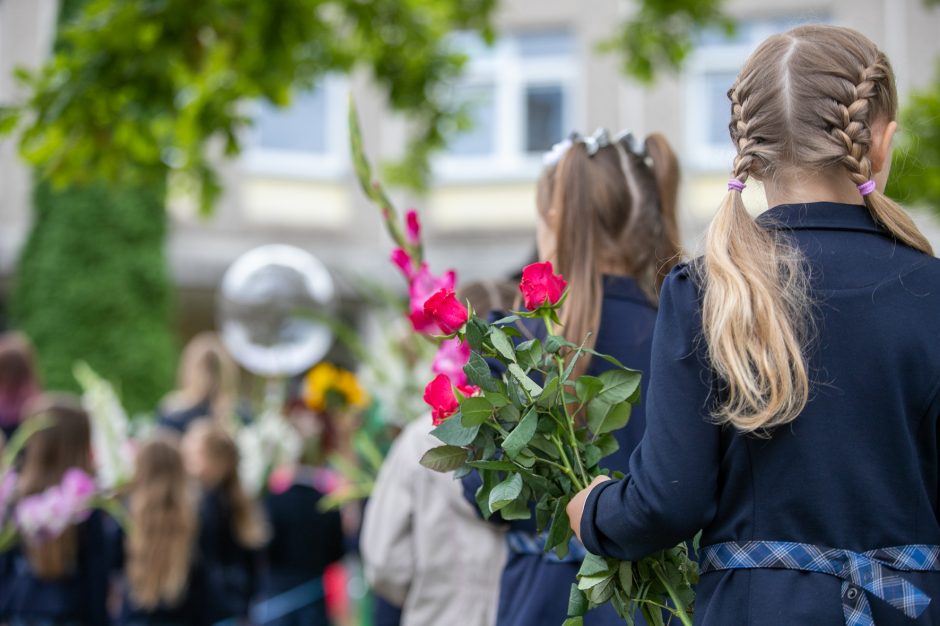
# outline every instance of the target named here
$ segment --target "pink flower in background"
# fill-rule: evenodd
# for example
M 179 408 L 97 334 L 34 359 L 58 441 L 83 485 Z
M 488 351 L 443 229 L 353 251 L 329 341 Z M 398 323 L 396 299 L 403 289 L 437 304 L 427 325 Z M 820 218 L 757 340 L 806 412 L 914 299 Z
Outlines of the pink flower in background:
M 423 263 L 418 271 L 414 275 L 409 287 L 410 305 L 410 313 L 409 317 L 415 330 L 427 334 L 440 334 L 440 330 L 433 320 L 425 311 L 425 305 L 429 298 L 442 289 L 453 289 L 456 282 L 456 275 L 454 271 L 449 271 L 439 277 L 434 276 L 429 270 L 426 263 Z
M 268 481 L 268 490 L 275 495 L 280 495 L 287 492 L 293 485 L 295 481 L 295 468 L 291 466 L 282 466 L 273 470 L 270 475 Z
M 18 527 L 25 536 L 36 539 L 47 539 L 57 537 L 69 526 L 84 521 L 90 513 L 91 502 L 96 492 L 94 479 L 82 470 L 73 468 L 66 471 L 60 484 L 49 488 L 42 492 L 22 499 L 16 506 L 15 519 Z
M 424 312 L 439 328 L 444 335 L 451 335 L 458 332 L 468 321 L 469 313 L 466 307 L 458 301 L 452 288 L 442 288 L 432 295 L 425 303 Z
M 0 525 L 5 519 L 12 500 L 18 476 L 15 471 L 7 471 L 0 479 Z
M 561 298 L 567 286 L 566 282 L 562 276 L 554 274 L 551 262 L 529 264 L 524 268 L 519 288 L 524 298 L 525 307 L 530 311 L 534 311 L 545 305 L 556 305 Z
M 418 215 L 416 211 L 412 209 L 406 213 L 406 236 L 409 244 L 416 246 L 420 244 L 421 227 Z
M 391 255 L 391 261 L 398 267 L 409 282 L 414 279 L 415 274 L 412 257 L 404 250 L 400 248 L 396 248 Z
M 444 374 L 457 386 L 466 385 L 467 379 L 463 369 L 469 360 L 471 351 L 469 346 L 457 337 L 443 341 L 432 363 L 432 371 L 437 374 Z

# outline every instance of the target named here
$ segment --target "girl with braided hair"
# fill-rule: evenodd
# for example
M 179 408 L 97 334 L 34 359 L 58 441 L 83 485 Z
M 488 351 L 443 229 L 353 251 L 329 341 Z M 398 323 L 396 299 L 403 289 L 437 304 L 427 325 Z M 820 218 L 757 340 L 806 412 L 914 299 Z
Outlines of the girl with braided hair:
M 731 89 L 731 137 L 738 151 L 728 191 L 709 228 L 703 258 L 676 267 L 663 283 L 653 345 L 649 389 L 645 398 L 647 430 L 623 481 L 599 480 L 572 500 L 568 512 L 573 527 L 589 551 L 628 560 L 642 558 L 702 532 L 695 625 L 850 626 L 940 624 L 940 265 L 909 215 L 882 193 L 888 177 L 897 103 L 893 73 L 885 55 L 862 34 L 844 27 L 811 25 L 768 38 L 749 58 Z M 755 220 L 744 207 L 741 192 L 750 178 L 762 181 L 770 209 Z

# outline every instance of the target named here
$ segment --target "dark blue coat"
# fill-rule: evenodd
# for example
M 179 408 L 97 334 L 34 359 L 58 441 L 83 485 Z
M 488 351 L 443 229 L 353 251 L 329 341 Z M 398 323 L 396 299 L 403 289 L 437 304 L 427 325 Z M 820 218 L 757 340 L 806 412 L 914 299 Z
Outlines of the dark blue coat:
M 104 514 L 95 510 L 87 520 L 76 527 L 77 533 L 78 553 L 74 572 L 54 581 L 41 580 L 34 575 L 24 552 L 18 547 L 0 556 L 0 622 L 16 619 L 54 624 L 81 624 L 85 626 L 105 626 L 109 623 L 106 607 L 109 567 L 108 548 L 104 528 Z
M 632 560 L 687 539 L 703 528 L 702 546 L 728 541 L 787 540 L 861 552 L 877 548 L 911 544 L 940 544 L 938 457 L 940 446 L 940 261 L 895 242 L 872 222 L 866 207 L 829 203 L 777 206 L 759 220 L 768 227 L 787 232 L 807 257 L 815 301 L 817 336 L 808 356 L 813 384 L 809 404 L 793 423 L 776 430 L 769 440 L 744 435 L 707 423 L 714 398 L 721 396 L 702 354 L 700 293 L 688 267 L 677 267 L 664 283 L 656 327 L 649 389 L 646 399 L 648 426 L 644 439 L 630 460 L 629 477 L 597 487 L 588 498 L 581 528 L 585 546 L 593 552 Z M 840 580 L 829 575 L 785 570 L 736 570 L 705 573 L 697 590 L 695 624 L 706 626 L 790 625 L 841 626 Z M 935 599 L 921 619 L 909 620 L 877 598 L 869 599 L 877 626 L 940 625 L 940 573 L 911 573 L 904 576 Z
M 561 563 L 543 556 L 521 554 L 510 551 L 502 576 L 497 621 L 497 626 L 536 626 L 561 624 L 566 618 L 569 592 L 581 563 L 575 562 Z M 615 357 L 627 366 L 644 372 L 648 371 L 656 309 L 632 279 L 624 277 L 605 276 L 601 318 L 596 341 L 596 350 Z M 638 444 L 645 429 L 645 408 L 641 405 L 634 408 L 629 424 L 615 434 L 621 449 L 600 464 L 611 470 L 627 471 L 630 453 Z M 624 624 L 609 605 L 589 613 L 585 621 L 586 626 L 620 625 Z M 476 510 L 474 495 L 481 482 L 477 473 L 473 473 L 464 479 L 465 494 Z M 509 529 L 535 533 L 535 520 L 511 521 Z M 596 375 L 612 367 L 605 361 L 593 358 L 587 373 Z M 647 379 L 645 375 L 642 383 L 644 396 Z

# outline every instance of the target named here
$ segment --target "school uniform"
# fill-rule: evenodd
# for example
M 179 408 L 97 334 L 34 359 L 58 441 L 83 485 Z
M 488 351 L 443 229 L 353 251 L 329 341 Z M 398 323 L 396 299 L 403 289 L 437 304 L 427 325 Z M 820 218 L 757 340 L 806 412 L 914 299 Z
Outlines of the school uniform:
M 225 495 L 217 490 L 209 490 L 203 496 L 200 505 L 199 553 L 206 571 L 207 583 L 213 602 L 211 618 L 213 622 L 234 618 L 243 619 L 248 617 L 251 604 L 257 591 L 259 559 L 259 551 L 241 546 L 234 532 L 231 507 Z
M 266 550 L 266 569 L 262 584 L 262 591 L 265 598 L 256 614 L 256 621 L 260 624 L 283 626 L 329 626 L 322 576 L 327 567 L 341 558 L 344 553 L 344 540 L 341 519 L 338 511 L 321 512 L 318 507 L 323 495 L 308 481 L 299 480 L 283 493 L 268 496 L 264 502 L 273 533 L 272 539 Z
M 140 606 L 134 601 L 126 580 L 122 580 L 120 585 L 121 607 L 114 622 L 116 626 L 210 626 L 211 620 L 213 597 L 208 588 L 205 569 L 202 565 L 198 554 L 192 554 L 192 562 L 184 590 L 178 601 L 172 604 L 162 603 L 155 607 L 147 609 Z M 106 530 L 109 543 L 109 549 L 113 571 L 123 572 L 126 566 L 125 541 L 125 534 L 118 524 L 112 522 Z
M 865 206 L 813 203 L 773 207 L 758 222 L 790 239 L 803 251 L 811 279 L 816 335 L 807 357 L 812 381 L 810 401 L 795 421 L 774 431 L 769 439 L 746 435 L 709 423 L 709 415 L 723 392 L 706 360 L 701 332 L 700 288 L 690 266 L 677 267 L 663 284 L 646 405 L 647 433 L 630 460 L 628 477 L 595 487 L 587 500 L 581 526 L 583 542 L 590 552 L 631 560 L 677 544 L 703 529 L 700 558 L 705 572 L 697 589 L 694 622 L 700 626 L 840 626 L 940 624 L 940 465 L 940 261 L 896 242 L 872 220 Z M 927 597 L 934 599 L 917 620 L 904 616 L 921 610 Z M 895 546 L 920 546 L 898 550 L 885 550 Z
M 509 552 L 507 562 L 502 574 L 496 626 L 539 626 L 543 624 L 560 624 L 566 618 L 569 593 L 584 555 L 583 547 L 574 540 L 571 545 L 571 554 L 563 561 L 543 552 L 544 540 L 537 535 L 534 519 L 509 522 L 507 538 Z M 617 276 L 604 276 L 602 309 L 595 350 L 613 356 L 628 367 L 646 372 L 649 366 L 656 309 L 632 278 Z M 633 408 L 629 424 L 614 434 L 621 447 L 616 453 L 604 459 L 601 466 L 613 471 L 626 471 L 630 454 L 640 441 L 646 426 L 644 404 Z M 585 619 L 585 626 L 611 626 L 624 624 L 609 604 L 588 613 Z M 476 508 L 475 493 L 481 484 L 480 475 L 474 472 L 463 479 L 465 496 Z M 613 367 L 603 359 L 593 358 L 590 363 L 587 373 L 595 376 Z M 644 398 L 649 378 L 644 375 L 641 385 Z M 643 626 L 642 618 L 637 618 L 637 624 Z
M 77 553 L 74 571 L 57 580 L 42 580 L 34 574 L 27 557 L 20 545 L 0 556 L 0 622 L 7 622 L 13 626 L 20 624 L 39 626 L 106 626 L 109 622 L 106 607 L 108 583 L 108 558 L 107 543 L 104 532 L 104 515 L 99 511 L 94 511 L 87 520 L 77 526 Z

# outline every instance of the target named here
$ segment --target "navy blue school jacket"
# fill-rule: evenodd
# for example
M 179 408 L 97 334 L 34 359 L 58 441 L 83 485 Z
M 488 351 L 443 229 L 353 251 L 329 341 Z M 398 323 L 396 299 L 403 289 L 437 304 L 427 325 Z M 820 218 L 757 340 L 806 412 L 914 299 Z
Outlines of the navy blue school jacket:
M 779 206 L 766 212 L 758 222 L 791 238 L 807 258 L 815 304 L 816 338 L 808 354 L 813 384 L 809 403 L 796 420 L 761 439 L 709 424 L 708 417 L 721 391 L 705 361 L 701 336 L 700 290 L 688 266 L 676 267 L 663 286 L 646 404 L 647 432 L 631 460 L 627 478 L 601 485 L 588 498 L 581 527 L 584 544 L 592 552 L 632 560 L 686 540 L 703 528 L 702 546 L 731 541 L 784 540 L 860 552 L 897 545 L 940 544 L 938 456 L 940 449 L 940 261 L 895 242 L 874 223 L 865 207 L 830 203 Z M 786 570 L 732 570 L 704 574 L 697 590 L 695 624 L 703 626 L 842 626 L 840 579 L 830 575 Z M 923 616 L 913 621 L 877 598 L 868 597 L 877 626 L 940 625 L 940 573 L 904 573 L 904 577 L 934 599 Z
M 107 626 L 109 622 L 106 607 L 109 568 L 108 547 L 104 530 L 104 515 L 99 511 L 94 511 L 88 519 L 77 526 L 78 553 L 74 572 L 60 579 L 52 581 L 41 580 L 34 575 L 24 552 L 18 547 L 0 556 L 0 623 L 9 620 L 33 621 L 52 624 L 79 624 L 83 626 Z
M 565 620 L 571 584 L 575 581 L 580 562 L 559 562 L 542 555 L 519 554 L 510 550 L 502 576 L 496 626 L 528 626 L 559 625 Z M 596 350 L 615 357 L 628 367 L 646 372 L 649 366 L 656 309 L 632 278 L 604 276 L 601 318 L 596 341 Z M 634 407 L 628 426 L 615 433 L 621 449 L 600 464 L 607 469 L 627 472 L 630 454 L 642 438 L 646 423 L 644 405 Z M 587 614 L 585 626 L 622 626 L 622 621 L 608 605 Z M 481 484 L 479 474 L 473 473 L 463 479 L 465 495 L 477 511 L 474 495 Z M 535 533 L 534 519 L 509 522 L 509 530 Z M 588 373 L 594 376 L 612 367 L 605 361 L 595 358 L 590 363 Z M 645 396 L 647 379 L 644 375 L 641 393 Z

